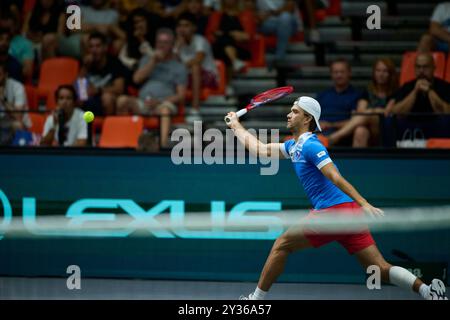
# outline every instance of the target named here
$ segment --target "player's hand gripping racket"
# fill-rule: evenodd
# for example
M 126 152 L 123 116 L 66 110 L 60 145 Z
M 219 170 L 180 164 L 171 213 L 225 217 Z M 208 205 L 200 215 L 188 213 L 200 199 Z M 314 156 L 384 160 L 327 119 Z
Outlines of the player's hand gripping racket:
M 236 112 L 236 115 L 238 118 L 245 114 L 249 111 L 260 106 L 269 102 L 277 100 L 293 92 L 293 86 L 286 86 L 284 87 L 280 87 L 269 90 L 259 94 L 252 98 L 249 104 L 244 108 Z M 229 116 L 225 116 L 225 121 L 227 124 L 231 122 L 231 118 Z

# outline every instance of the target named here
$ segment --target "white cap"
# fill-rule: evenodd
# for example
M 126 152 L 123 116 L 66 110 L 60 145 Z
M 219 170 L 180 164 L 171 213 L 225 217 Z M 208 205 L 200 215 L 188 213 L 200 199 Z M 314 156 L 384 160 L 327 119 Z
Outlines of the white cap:
M 321 107 L 318 101 L 313 98 L 306 96 L 302 96 L 295 100 L 294 105 L 302 109 L 312 116 L 314 119 L 317 127 L 319 131 L 322 131 L 319 122 L 320 117 L 321 113 Z

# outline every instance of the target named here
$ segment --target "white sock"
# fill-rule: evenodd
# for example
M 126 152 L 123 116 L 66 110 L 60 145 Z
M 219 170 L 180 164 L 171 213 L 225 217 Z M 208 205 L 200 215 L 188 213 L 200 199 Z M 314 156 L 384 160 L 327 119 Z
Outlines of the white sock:
M 428 285 L 422 284 L 419 288 L 419 294 L 420 294 L 422 298 L 427 299 L 429 298 L 430 292 L 430 287 Z
M 256 288 L 253 294 L 252 295 L 253 299 L 258 300 L 264 300 L 264 298 L 267 293 L 267 292 L 262 290 L 257 287 Z
M 389 269 L 389 277 L 390 283 L 405 289 L 412 290 L 414 282 L 418 278 L 410 272 L 404 268 L 396 266 L 394 266 Z

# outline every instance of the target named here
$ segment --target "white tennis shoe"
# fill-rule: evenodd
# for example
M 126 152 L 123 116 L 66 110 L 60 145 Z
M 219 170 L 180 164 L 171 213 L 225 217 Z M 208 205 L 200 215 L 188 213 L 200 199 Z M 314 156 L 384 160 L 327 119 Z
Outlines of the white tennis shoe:
M 445 295 L 446 289 L 445 285 L 442 280 L 437 279 L 433 279 L 429 287 L 429 296 L 428 300 L 448 300 L 447 296 Z
M 239 300 L 256 300 L 253 296 L 253 294 L 251 293 L 247 296 L 241 295 L 239 298 Z

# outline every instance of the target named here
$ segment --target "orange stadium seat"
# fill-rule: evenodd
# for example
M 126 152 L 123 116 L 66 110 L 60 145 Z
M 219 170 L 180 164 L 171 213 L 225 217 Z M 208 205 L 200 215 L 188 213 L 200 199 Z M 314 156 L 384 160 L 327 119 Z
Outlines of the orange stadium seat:
M 32 113 L 28 113 L 28 115 L 31 121 L 31 126 L 29 129 L 29 131 L 36 134 L 41 135 L 43 134 L 43 130 L 47 115 L 46 114 Z
M 37 111 L 38 109 L 39 98 L 37 89 L 34 87 L 30 85 L 25 85 L 25 91 L 27 99 L 28 107 L 29 110 L 32 111 Z
M 99 143 L 99 147 L 108 148 L 123 148 L 127 147 L 136 148 L 138 144 L 138 139 L 144 128 L 144 121 L 142 117 L 138 116 L 107 116 L 104 121 L 101 135 Z
M 426 147 L 430 149 L 432 148 L 445 149 L 450 149 L 450 139 L 448 138 L 432 138 L 427 140 Z
M 409 52 L 404 52 L 402 60 L 400 78 L 400 85 L 402 85 L 409 81 L 415 79 L 415 61 L 417 54 L 414 50 Z M 442 52 L 433 52 L 433 56 L 435 61 L 436 67 L 434 75 L 438 78 L 444 79 L 445 67 L 445 54 Z
M 450 54 L 447 59 L 445 72 L 445 76 L 444 80 L 448 82 L 450 82 Z
M 54 109 L 56 106 L 56 102 L 54 98 L 54 93 L 58 86 L 65 84 L 73 84 L 78 75 L 79 69 L 79 62 L 73 58 L 65 57 L 46 59 L 42 64 L 40 70 L 40 74 L 38 84 L 38 90 L 39 98 L 46 98 L 47 109 Z

